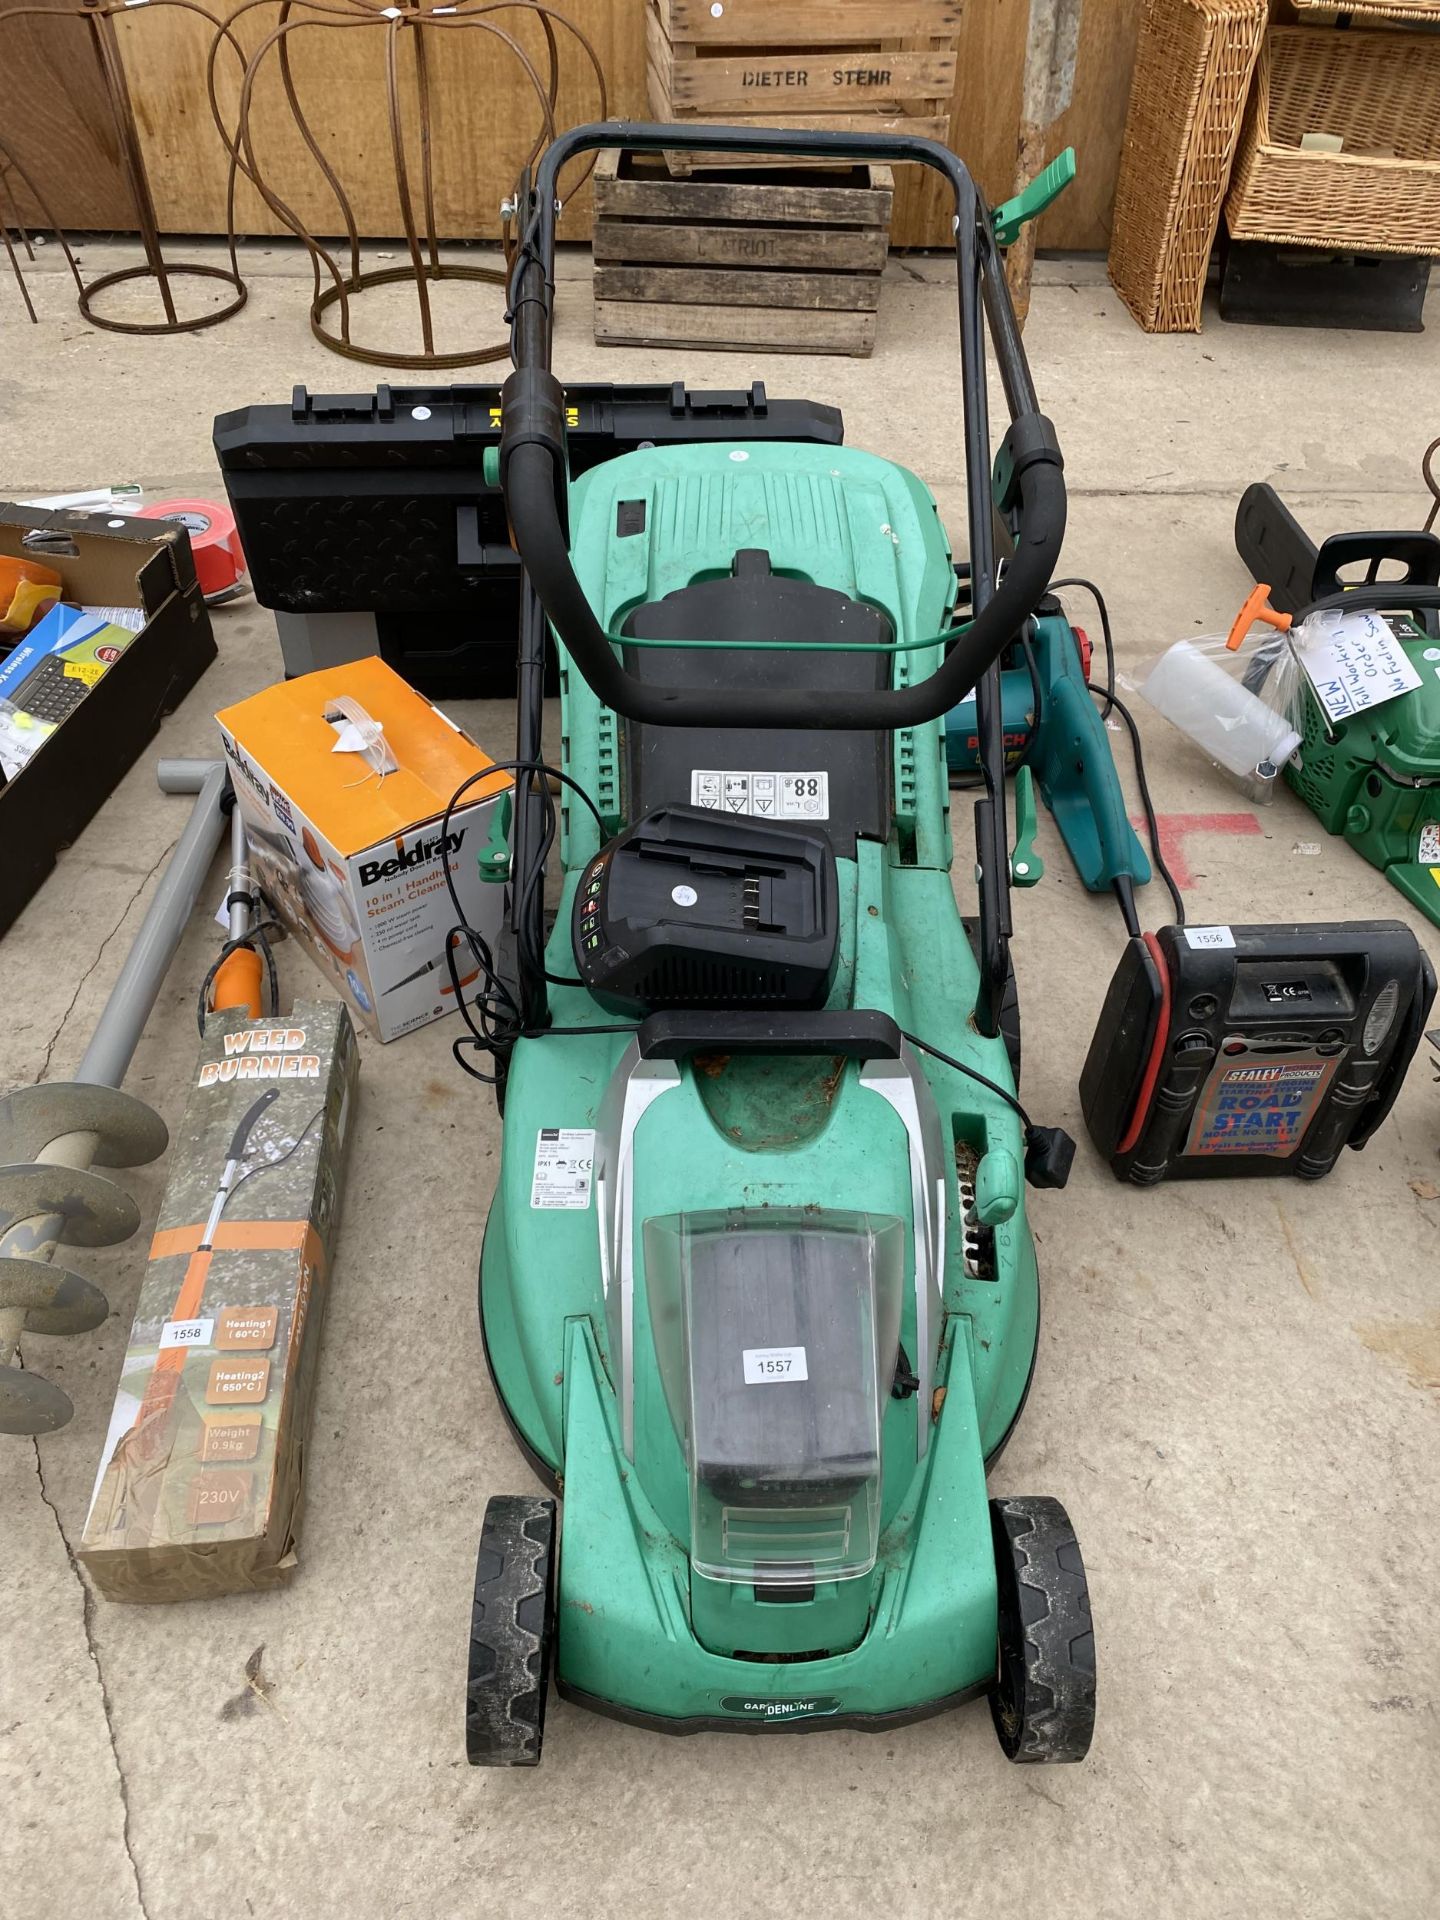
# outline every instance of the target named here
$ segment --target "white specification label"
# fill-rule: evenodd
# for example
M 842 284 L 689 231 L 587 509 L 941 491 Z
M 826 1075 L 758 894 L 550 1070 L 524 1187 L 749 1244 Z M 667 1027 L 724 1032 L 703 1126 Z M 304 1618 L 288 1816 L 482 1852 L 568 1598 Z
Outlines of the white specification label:
M 584 1209 L 589 1206 L 592 1182 L 595 1134 L 593 1129 L 541 1129 L 537 1135 L 530 1206 L 536 1209 Z
M 691 804 L 698 807 L 762 818 L 793 820 L 828 820 L 828 772 L 823 770 L 796 772 L 761 772 L 697 769 L 691 775 Z
M 1440 865 L 1440 823 L 1431 822 L 1421 825 L 1416 858 L 1419 863 L 1429 865 Z
M 196 1318 L 182 1321 L 167 1321 L 162 1328 L 159 1344 L 160 1349 L 175 1348 L 198 1348 L 210 1345 L 214 1323 L 213 1318 Z
M 781 1381 L 802 1382 L 808 1380 L 806 1350 L 802 1345 L 759 1349 L 742 1350 L 744 1380 L 746 1384 L 760 1384 Z
M 1187 944 L 1193 949 L 1235 949 L 1236 943 L 1230 926 L 1184 928 L 1184 934 Z

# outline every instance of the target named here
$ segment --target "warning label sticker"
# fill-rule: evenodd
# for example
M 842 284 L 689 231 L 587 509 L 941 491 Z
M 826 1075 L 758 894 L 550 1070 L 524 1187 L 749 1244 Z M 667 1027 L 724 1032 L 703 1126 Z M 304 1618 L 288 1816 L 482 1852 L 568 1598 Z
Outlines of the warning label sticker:
M 1193 1120 L 1185 1152 L 1195 1155 L 1289 1155 L 1301 1144 L 1338 1060 L 1301 1057 L 1280 1062 L 1217 1065 L 1210 1073 Z
M 701 808 L 762 818 L 817 821 L 829 819 L 828 772 L 822 770 L 793 772 L 783 771 L 752 772 L 748 771 L 695 769 L 691 777 L 691 804 Z
M 589 1206 L 593 1171 L 595 1133 L 593 1129 L 541 1129 L 537 1135 L 530 1205 L 534 1209 L 583 1209 Z
M 1416 858 L 1420 864 L 1431 865 L 1440 864 L 1440 823 L 1431 822 L 1421 825 Z

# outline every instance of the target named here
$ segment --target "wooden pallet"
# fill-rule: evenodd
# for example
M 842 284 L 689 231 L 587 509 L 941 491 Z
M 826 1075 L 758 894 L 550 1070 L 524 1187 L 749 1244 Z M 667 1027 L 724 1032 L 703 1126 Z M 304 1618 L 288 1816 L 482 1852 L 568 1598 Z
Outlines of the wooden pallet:
M 958 28 L 962 9 L 957 0 L 650 0 L 646 10 L 648 96 L 655 119 L 840 131 L 901 132 L 946 141 L 956 77 Z M 725 156 L 675 153 L 667 157 L 675 174 L 727 168 Z M 746 165 L 791 165 L 783 156 L 758 156 Z
M 850 176 L 798 173 L 762 178 L 673 178 L 658 156 L 602 154 L 595 170 L 595 338 L 600 344 L 691 345 L 782 352 L 830 352 L 864 356 L 873 350 L 893 195 L 892 173 L 886 168 L 854 168 Z

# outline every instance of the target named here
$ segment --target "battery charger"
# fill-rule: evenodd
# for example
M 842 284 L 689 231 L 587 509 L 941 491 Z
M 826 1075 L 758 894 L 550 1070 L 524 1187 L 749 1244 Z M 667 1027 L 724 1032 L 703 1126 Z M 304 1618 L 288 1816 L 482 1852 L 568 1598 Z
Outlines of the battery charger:
M 667 1008 L 815 1007 L 824 1004 L 833 979 L 838 951 L 838 885 L 834 852 L 825 831 L 681 805 L 656 808 L 604 848 L 579 879 L 572 914 L 573 949 L 581 978 L 601 1005 L 623 1012 Z

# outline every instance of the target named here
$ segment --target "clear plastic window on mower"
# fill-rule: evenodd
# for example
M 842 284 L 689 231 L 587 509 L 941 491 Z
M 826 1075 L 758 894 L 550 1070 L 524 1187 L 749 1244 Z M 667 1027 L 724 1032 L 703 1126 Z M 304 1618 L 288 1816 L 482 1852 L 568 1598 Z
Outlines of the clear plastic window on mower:
M 898 1355 L 906 1257 L 904 1226 L 895 1216 L 825 1209 L 763 1208 L 673 1214 L 648 1218 L 642 1230 L 649 1311 L 666 1402 L 684 1453 L 689 1476 L 692 1568 L 698 1575 L 724 1582 L 795 1588 L 867 1575 L 875 1565 L 881 1514 L 881 1425 Z

